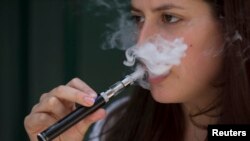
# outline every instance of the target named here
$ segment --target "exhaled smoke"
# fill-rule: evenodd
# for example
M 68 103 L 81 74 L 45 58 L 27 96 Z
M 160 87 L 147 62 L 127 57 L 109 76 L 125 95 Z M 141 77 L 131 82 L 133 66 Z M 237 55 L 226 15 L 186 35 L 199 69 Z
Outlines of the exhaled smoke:
M 186 49 L 187 51 L 187 46 L 183 41 L 182 39 L 176 39 L 172 41 L 165 40 L 164 38 L 159 35 L 156 35 L 148 40 L 142 44 L 134 46 L 126 50 L 126 56 L 127 60 L 123 63 L 127 66 L 131 66 L 135 65 L 136 60 L 144 66 L 150 78 L 151 77 L 152 78 L 168 74 L 169 73 L 171 68 L 175 65 L 179 65 L 181 61 L 181 59 L 185 54 Z M 139 80 L 139 84 L 143 87 L 149 89 L 149 84 L 144 80 Z
M 96 16 L 100 16 L 109 18 L 113 17 L 110 22 L 108 23 L 104 23 L 106 26 L 106 31 L 103 36 L 105 40 L 104 44 L 102 45 L 102 49 L 112 49 L 117 48 L 115 49 L 125 50 L 135 44 L 137 36 L 137 28 L 136 24 L 132 21 L 130 11 L 130 0 L 95 0 L 95 1 L 88 3 L 88 10 L 95 13 Z M 100 11 L 94 10 L 100 7 Z
M 239 32 L 239 30 L 238 32 L 236 29 L 235 34 L 232 39 L 233 42 L 238 40 L 242 41 L 243 39 Z
M 104 0 L 97 0 L 95 1 L 97 6 L 101 6 L 106 8 L 107 9 L 111 9 L 112 7 L 109 3 Z
M 125 50 L 129 47 L 130 47 L 134 44 L 135 44 L 137 37 L 137 27 L 133 21 L 131 20 L 130 19 L 130 14 L 126 13 L 123 13 L 123 15 L 121 11 L 120 18 L 113 24 L 108 24 L 107 27 L 112 31 L 114 31 L 111 34 L 109 33 L 106 34 L 107 41 L 105 45 L 104 43 L 103 49 L 112 49 L 116 48 L 118 49 Z
M 138 34 L 137 25 L 131 19 L 129 6 L 131 1 L 117 0 L 97 0 L 94 2 L 97 6 L 102 7 L 105 12 L 95 14 L 101 16 L 111 12 L 110 11 L 118 17 L 115 21 L 107 25 L 106 23 L 107 31 L 105 35 L 106 41 L 102 47 L 104 49 L 111 49 L 115 48 L 117 49 L 126 50 L 126 54 L 127 60 L 123 62 L 127 66 L 131 66 L 135 65 L 136 59 L 139 63 L 136 66 L 135 72 L 139 74 L 140 73 L 145 73 L 146 69 L 147 73 L 151 78 L 163 75 L 168 74 L 172 66 L 180 64 L 181 59 L 185 54 L 186 48 L 187 50 L 187 45 L 183 43 L 182 39 L 177 39 L 172 41 L 168 41 L 159 35 L 153 37 L 148 40 L 142 44 L 133 46 L 136 42 Z M 151 88 L 145 77 L 138 80 L 138 81 L 141 86 L 147 89 Z
M 108 10 L 114 10 L 114 7 L 116 10 L 119 9 L 126 7 L 129 3 L 131 1 L 127 0 L 123 1 L 125 0 L 96 0 L 92 2 L 94 3 L 94 4 L 100 7 L 103 7 L 107 9 Z

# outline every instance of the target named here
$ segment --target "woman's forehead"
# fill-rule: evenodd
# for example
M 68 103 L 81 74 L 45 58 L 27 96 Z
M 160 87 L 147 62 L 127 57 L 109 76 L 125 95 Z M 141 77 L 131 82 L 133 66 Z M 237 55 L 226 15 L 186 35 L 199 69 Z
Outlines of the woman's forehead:
M 162 11 L 173 10 L 177 10 L 183 12 L 181 13 L 186 13 L 186 15 L 192 13 L 193 15 L 206 14 L 210 13 L 211 11 L 207 9 L 210 9 L 210 6 L 203 0 L 132 0 L 131 7 L 133 11 L 137 11 L 145 13 L 149 11 L 152 12 Z
M 167 5 L 179 7 L 183 7 L 183 8 L 191 6 L 195 4 L 195 3 L 199 3 L 203 1 L 201 0 L 131 0 L 131 5 L 134 7 L 138 7 L 138 8 L 147 6 L 147 8 L 156 9 L 157 7 L 161 7 L 163 5 Z

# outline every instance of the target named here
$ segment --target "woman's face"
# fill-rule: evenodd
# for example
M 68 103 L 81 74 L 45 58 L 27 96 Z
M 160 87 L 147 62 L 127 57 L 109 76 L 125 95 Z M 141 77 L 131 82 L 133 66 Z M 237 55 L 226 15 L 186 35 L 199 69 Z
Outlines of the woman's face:
M 132 0 L 132 14 L 137 22 L 139 30 L 138 44 L 143 42 L 154 35 L 159 34 L 168 40 L 172 40 L 176 38 L 183 38 L 188 47 L 186 55 L 182 60 L 182 63 L 178 66 L 174 66 L 168 75 L 155 78 L 149 78 L 152 94 L 155 100 L 162 103 L 180 103 L 189 102 L 193 100 L 206 99 L 213 95 L 217 91 L 212 86 L 212 84 L 220 72 L 220 68 L 222 61 L 221 55 L 219 55 L 223 44 L 221 29 L 222 28 L 220 24 L 213 14 L 212 10 L 207 3 L 202 0 Z

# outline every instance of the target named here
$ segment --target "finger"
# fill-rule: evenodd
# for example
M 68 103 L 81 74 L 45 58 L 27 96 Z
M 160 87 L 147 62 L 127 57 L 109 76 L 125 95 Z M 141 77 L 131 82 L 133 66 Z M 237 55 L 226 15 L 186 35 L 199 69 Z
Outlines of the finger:
M 95 101 L 95 98 L 94 98 L 87 94 L 81 91 L 71 87 L 67 86 L 60 86 L 56 88 L 51 91 L 51 95 L 52 95 L 58 98 L 63 100 L 73 102 L 71 103 L 76 103 L 80 104 L 84 106 L 88 106 L 88 107 L 93 105 Z
M 73 88 L 77 89 L 86 93 L 87 94 L 88 94 L 94 98 L 98 97 L 97 96 L 96 92 L 88 85 L 80 79 L 79 78 L 75 78 L 73 79 L 69 82 L 68 82 L 66 86 L 69 86 Z M 80 106 L 80 105 L 76 103 L 76 104 L 73 105 L 73 109 L 75 109 L 75 108 Z
M 60 119 L 72 111 L 72 108 L 70 107 L 66 107 L 57 97 L 51 96 L 49 96 L 51 97 L 46 99 L 48 100 L 44 100 L 38 104 L 33 107 L 32 112 L 39 113 L 43 113 L 41 112 L 48 113 L 49 113 L 54 116 L 57 120 Z
M 45 99 L 47 99 L 45 98 L 49 96 L 49 94 L 47 93 L 45 93 L 41 95 L 39 100 L 40 102 L 44 100 Z
M 48 127 L 56 122 L 56 118 L 55 120 L 53 117 L 46 113 L 33 113 L 31 114 L 26 117 L 25 118 L 24 122 L 25 128 L 31 139 L 36 139 L 36 137 L 37 133 L 38 133 L 44 130 Z
M 50 97 L 52 97 L 52 94 L 50 93 L 46 93 L 42 94 L 39 101 L 41 102 L 39 103 L 43 103 L 45 100 L 47 102 Z M 64 100 L 60 100 L 62 104 L 66 107 L 71 108 L 69 109 L 74 109 L 74 103 Z M 36 105 L 32 108 L 34 108 L 39 105 Z
M 97 95 L 95 91 L 88 85 L 84 82 L 78 78 L 75 78 L 71 80 L 67 85 L 67 86 L 71 86 L 70 87 L 78 89 L 86 93 L 87 94 L 88 94 L 94 97 L 97 97 Z

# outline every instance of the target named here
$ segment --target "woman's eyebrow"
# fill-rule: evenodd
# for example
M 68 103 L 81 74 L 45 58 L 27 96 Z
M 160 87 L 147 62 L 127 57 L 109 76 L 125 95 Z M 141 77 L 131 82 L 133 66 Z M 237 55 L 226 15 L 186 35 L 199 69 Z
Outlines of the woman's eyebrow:
M 138 9 L 132 5 L 131 4 L 131 9 L 130 7 L 131 11 L 139 12 L 142 11 Z
M 153 10 L 153 12 L 157 11 L 161 11 L 165 10 L 176 9 L 174 8 L 179 9 L 185 9 L 183 7 L 172 4 L 165 4 L 161 5 L 157 7 L 153 8 L 152 12 Z

